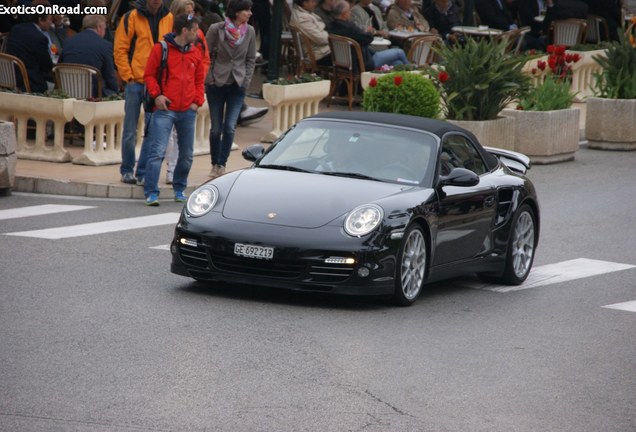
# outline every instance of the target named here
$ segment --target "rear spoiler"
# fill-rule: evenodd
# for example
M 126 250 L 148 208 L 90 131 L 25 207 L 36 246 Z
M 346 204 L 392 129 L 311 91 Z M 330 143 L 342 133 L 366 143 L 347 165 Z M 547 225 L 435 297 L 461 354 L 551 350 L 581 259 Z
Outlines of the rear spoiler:
M 484 149 L 499 159 L 501 162 L 514 171 L 524 174 L 531 168 L 531 164 L 530 159 L 526 156 L 520 153 L 508 150 L 498 148 L 488 147 L 484 146 Z

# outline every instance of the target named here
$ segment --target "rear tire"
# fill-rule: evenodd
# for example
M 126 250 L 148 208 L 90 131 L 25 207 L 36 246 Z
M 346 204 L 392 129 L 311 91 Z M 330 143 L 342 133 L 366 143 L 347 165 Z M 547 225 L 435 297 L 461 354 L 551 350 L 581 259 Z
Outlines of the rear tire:
M 412 224 L 406 231 L 403 238 L 397 258 L 397 268 L 395 282 L 395 290 L 392 300 L 394 304 L 401 306 L 408 306 L 414 303 L 421 292 L 425 277 L 427 261 L 427 247 L 426 238 L 421 227 Z
M 525 281 L 529 274 L 532 267 L 534 258 L 537 241 L 536 218 L 533 210 L 527 204 L 523 204 L 518 210 L 513 220 L 507 250 L 503 273 L 499 276 L 495 276 L 491 274 L 478 274 L 479 278 L 485 281 L 510 285 L 519 285 Z

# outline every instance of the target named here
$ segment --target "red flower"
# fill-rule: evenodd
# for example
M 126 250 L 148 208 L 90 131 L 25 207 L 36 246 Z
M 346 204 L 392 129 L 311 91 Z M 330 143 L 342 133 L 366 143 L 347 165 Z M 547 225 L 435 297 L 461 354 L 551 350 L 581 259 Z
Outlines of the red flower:
M 554 70 L 556 68 L 557 62 L 557 58 L 553 57 L 555 56 L 550 56 L 548 59 L 548 64 L 550 68 Z
M 559 45 L 555 47 L 555 54 L 559 56 L 561 56 L 565 54 L 566 47 L 562 45 Z
M 536 54 L 536 50 L 534 49 L 532 49 L 528 51 L 529 56 L 530 55 L 534 55 Z
M 538 61 L 537 63 L 537 67 L 542 71 L 544 71 L 546 67 L 546 62 L 544 61 Z
M 577 62 L 581 59 L 581 57 L 578 53 L 574 53 L 573 55 L 572 53 L 572 62 L 576 63 Z
M 369 82 L 369 86 L 373 88 L 376 87 L 378 82 L 376 78 L 374 76 Z
M 394 83 L 396 86 L 400 86 L 402 84 L 403 78 L 400 76 L 398 75 L 394 77 Z
M 438 75 L 438 79 L 443 85 L 449 78 L 449 74 L 445 71 L 441 71 Z
M 553 45 L 548 45 L 546 51 L 549 55 L 550 54 L 554 53 L 555 46 Z
M 534 75 L 537 73 L 537 68 L 532 68 L 531 70 L 531 74 Z

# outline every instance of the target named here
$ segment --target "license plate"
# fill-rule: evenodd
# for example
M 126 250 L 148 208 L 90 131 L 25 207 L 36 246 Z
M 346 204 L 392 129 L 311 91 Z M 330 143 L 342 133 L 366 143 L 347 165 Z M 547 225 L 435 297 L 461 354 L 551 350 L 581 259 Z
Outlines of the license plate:
M 247 244 L 235 243 L 234 252 L 235 255 L 252 258 L 269 260 L 273 258 L 274 251 L 273 247 L 260 246 Z

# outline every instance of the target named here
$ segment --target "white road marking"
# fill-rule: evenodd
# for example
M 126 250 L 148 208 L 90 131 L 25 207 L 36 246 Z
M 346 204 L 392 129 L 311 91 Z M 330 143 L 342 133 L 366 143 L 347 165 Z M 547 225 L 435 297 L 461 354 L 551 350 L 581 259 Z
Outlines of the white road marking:
M 530 274 L 524 283 L 518 286 L 494 285 L 478 282 L 461 283 L 461 285 L 476 289 L 486 290 L 503 293 L 522 290 L 584 278 L 607 273 L 630 269 L 636 267 L 633 265 L 581 258 L 572 260 L 536 267 L 531 270 Z
M 85 236 L 113 232 L 171 224 L 176 224 L 181 213 L 164 213 L 156 215 L 130 218 L 93 223 L 39 230 L 9 233 L 4 235 L 40 238 L 51 239 L 58 239 Z
M 82 210 L 96 208 L 95 206 L 58 205 L 51 204 L 42 205 L 25 207 L 4 210 L 0 210 L 0 220 L 15 219 L 19 218 L 44 215 L 58 213 Z
M 636 312 L 636 300 L 632 301 L 630 301 L 626 302 L 603 306 L 605 308 L 607 308 L 619 310 L 632 312 Z
M 150 249 L 165 250 L 170 250 L 170 244 L 164 244 L 166 245 L 162 245 L 151 247 L 150 248 Z

